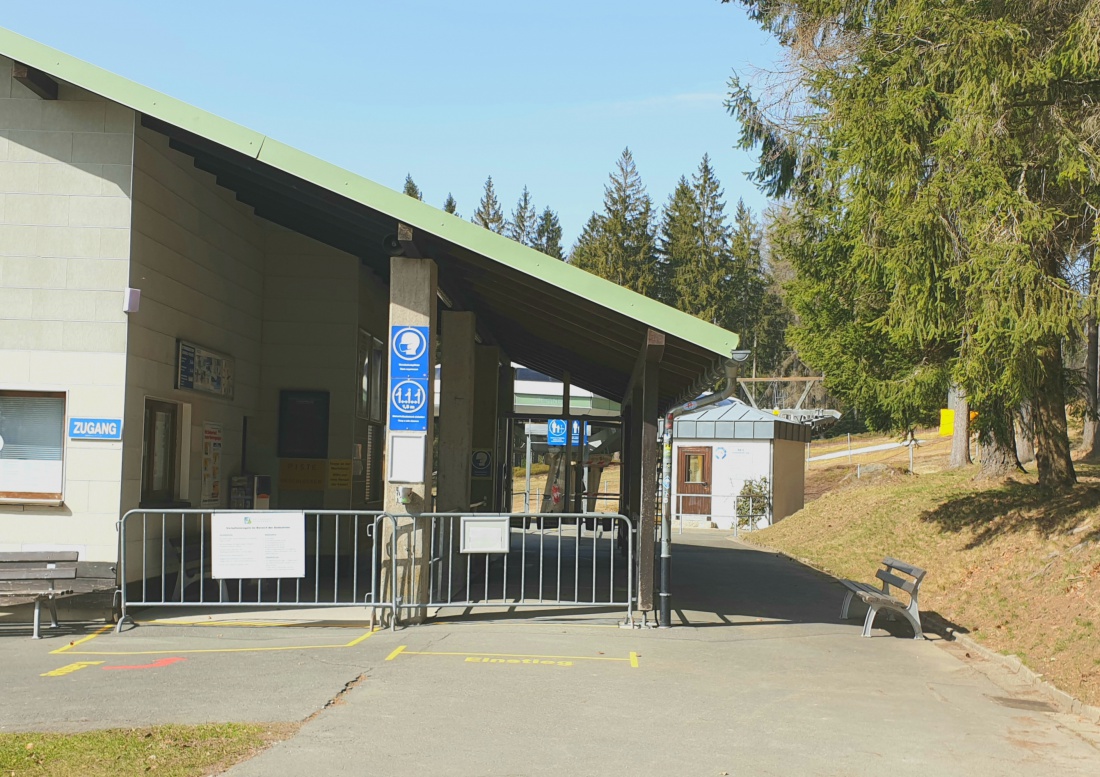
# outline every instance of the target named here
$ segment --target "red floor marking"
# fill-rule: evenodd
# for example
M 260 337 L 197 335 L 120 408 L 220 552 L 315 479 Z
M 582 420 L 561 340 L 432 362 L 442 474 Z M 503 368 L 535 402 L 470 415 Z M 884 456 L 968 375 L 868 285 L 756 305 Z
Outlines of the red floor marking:
M 100 667 L 104 670 L 134 670 L 156 668 L 167 666 L 180 661 L 184 661 L 187 659 L 180 657 L 170 657 L 157 660 L 149 664 L 142 665 L 120 666 L 106 666 Z

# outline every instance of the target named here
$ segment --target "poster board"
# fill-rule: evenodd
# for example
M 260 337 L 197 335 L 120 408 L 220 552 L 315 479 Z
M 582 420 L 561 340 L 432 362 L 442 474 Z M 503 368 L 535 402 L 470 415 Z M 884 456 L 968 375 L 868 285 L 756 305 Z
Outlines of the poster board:
M 231 512 L 215 512 L 211 519 L 211 548 L 212 578 L 219 579 L 305 578 L 305 513 L 296 511 L 265 511 Z
M 221 424 L 204 421 L 203 428 L 201 463 L 201 490 L 200 501 L 201 507 L 220 507 L 222 502 L 222 463 L 223 429 Z

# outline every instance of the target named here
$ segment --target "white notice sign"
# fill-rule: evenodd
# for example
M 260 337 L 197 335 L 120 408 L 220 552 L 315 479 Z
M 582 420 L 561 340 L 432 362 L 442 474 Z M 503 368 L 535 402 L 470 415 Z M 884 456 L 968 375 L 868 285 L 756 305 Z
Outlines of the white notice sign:
M 305 516 L 302 512 L 260 511 L 256 512 L 214 512 L 212 518 L 212 576 L 216 579 L 284 578 L 305 578 Z

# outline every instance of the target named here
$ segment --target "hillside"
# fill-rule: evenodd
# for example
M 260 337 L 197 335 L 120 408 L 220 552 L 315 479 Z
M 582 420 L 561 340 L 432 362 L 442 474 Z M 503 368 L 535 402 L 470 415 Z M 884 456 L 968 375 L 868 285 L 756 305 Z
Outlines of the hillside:
M 1089 704 L 1100 704 L 1100 466 L 1077 464 L 1081 483 L 1065 495 L 1044 495 L 1035 488 L 1033 474 L 994 484 L 975 481 L 976 468 L 913 475 L 889 467 L 856 480 L 853 465 L 813 469 L 812 476 L 830 488 L 799 512 L 769 529 L 746 535 L 744 539 L 781 550 L 839 576 L 870 581 L 882 556 L 891 555 L 929 570 L 921 590 L 921 607 L 994 650 L 1015 655 L 1053 684 Z

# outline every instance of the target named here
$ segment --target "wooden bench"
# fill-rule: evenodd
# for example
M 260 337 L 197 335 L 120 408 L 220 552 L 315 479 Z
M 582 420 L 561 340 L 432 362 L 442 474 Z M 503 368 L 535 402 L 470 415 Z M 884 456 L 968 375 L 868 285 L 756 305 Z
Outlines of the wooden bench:
M 77 572 L 78 551 L 53 551 L 49 552 L 0 552 L 0 596 L 33 598 L 35 604 L 33 626 L 33 639 L 40 639 L 40 608 L 43 601 L 47 601 L 51 614 L 51 626 L 56 628 L 58 623 L 55 599 L 74 592 L 72 587 L 58 587 L 57 582 L 75 580 Z
M 849 618 L 849 609 L 854 596 L 859 596 L 868 606 L 862 636 L 869 637 L 873 622 L 878 610 L 883 609 L 901 614 L 913 627 L 915 639 L 922 639 L 923 635 L 918 608 L 918 592 L 921 583 L 926 574 L 926 570 L 886 556 L 882 562 L 884 568 L 877 570 L 875 577 L 881 581 L 882 587 L 878 588 L 869 584 L 848 580 L 839 581 L 848 589 L 841 610 L 841 620 Z M 908 605 L 890 593 L 891 586 L 905 591 L 909 596 Z M 910 579 L 899 577 L 896 573 L 900 573 Z

